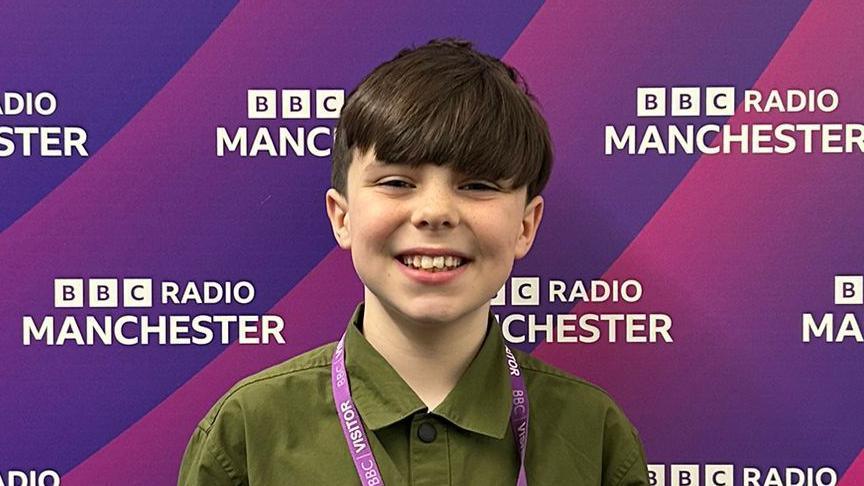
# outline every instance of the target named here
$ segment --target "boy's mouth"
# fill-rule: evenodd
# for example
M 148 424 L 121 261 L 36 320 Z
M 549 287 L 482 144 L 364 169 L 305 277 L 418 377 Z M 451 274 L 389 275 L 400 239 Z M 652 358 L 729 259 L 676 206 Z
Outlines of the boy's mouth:
M 432 273 L 452 271 L 471 262 L 470 259 L 458 256 L 448 255 L 440 255 L 436 256 L 426 255 L 407 254 L 395 256 L 396 260 L 407 267 Z

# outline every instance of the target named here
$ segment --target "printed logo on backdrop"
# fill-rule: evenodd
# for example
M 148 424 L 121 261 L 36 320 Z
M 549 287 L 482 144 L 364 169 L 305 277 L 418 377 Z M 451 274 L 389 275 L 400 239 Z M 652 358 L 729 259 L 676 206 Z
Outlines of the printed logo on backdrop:
M 864 123 L 793 122 L 790 118 L 802 114 L 826 114 L 834 112 L 840 105 L 840 95 L 833 89 L 798 89 L 762 91 L 750 89 L 743 91 L 742 111 L 748 114 L 769 114 L 772 122 L 733 125 L 712 123 L 696 124 L 673 120 L 700 117 L 732 117 L 736 112 L 736 88 L 732 86 L 690 87 L 637 87 L 635 114 L 637 118 L 664 118 L 664 123 L 652 123 L 642 126 L 631 124 L 621 126 L 605 125 L 604 152 L 607 156 L 623 153 L 630 155 L 721 154 L 784 154 L 801 153 L 840 154 L 864 152 Z
M 208 307 L 241 307 L 253 303 L 256 288 L 249 281 L 191 281 L 183 283 L 165 280 L 160 282 L 147 278 L 56 278 L 54 282 L 54 311 L 46 315 L 24 315 L 22 319 L 22 342 L 25 347 L 39 343 L 49 346 L 71 345 L 76 346 L 111 345 L 129 346 L 146 345 L 188 345 L 229 344 L 235 340 L 241 345 L 256 344 L 285 344 L 283 319 L 276 315 L 213 313 L 183 313 L 184 308 L 191 306 L 197 310 Z M 154 307 L 154 302 L 161 304 L 161 309 L 178 310 L 174 313 L 154 315 L 145 311 Z
M 737 468 L 732 464 L 648 464 L 649 486 L 812 486 L 835 486 L 838 478 L 836 470 L 828 466 L 814 467 L 799 467 L 795 466 L 762 468 L 754 467 L 745 467 Z
M 517 308 L 528 308 L 527 311 L 495 316 L 501 324 L 504 337 L 511 343 L 536 343 L 540 339 L 546 342 L 575 343 L 589 344 L 598 342 L 619 343 L 672 343 L 672 317 L 665 313 L 619 312 L 574 314 L 570 313 L 538 313 L 536 308 L 565 303 L 570 307 L 579 303 L 614 303 L 623 307 L 638 303 L 643 295 L 643 285 L 636 279 L 616 280 L 567 281 L 558 279 L 544 279 L 534 276 L 510 277 L 491 302 L 492 306 L 509 306 Z M 524 334 L 514 333 L 515 328 L 526 329 Z
M 84 128 L 77 126 L 51 126 L 51 118 L 58 110 L 58 101 L 55 95 L 49 91 L 20 93 L 12 91 L 2 92 L 0 100 L 0 158 L 7 158 L 13 156 L 55 158 L 84 157 L 89 155 L 86 147 L 87 133 Z
M 834 343 L 851 342 L 864 343 L 864 334 L 858 314 L 852 311 L 843 313 L 825 312 L 820 314 L 808 312 L 802 313 L 802 342 L 807 343 L 819 341 Z M 859 313 L 864 307 L 864 275 L 839 275 L 834 277 L 834 304 L 838 306 L 856 306 Z
M 33 470 L 25 470 L 9 469 L 4 471 L 0 469 L 0 486 L 59 486 L 61 483 L 61 478 L 58 472 L 50 469 L 41 471 Z
M 216 156 L 221 157 L 230 154 L 242 157 L 301 157 L 310 156 L 320 158 L 330 157 L 334 130 L 325 122 L 338 119 L 344 100 L 344 89 L 248 89 L 246 99 L 246 125 L 230 127 L 225 125 L 216 127 Z

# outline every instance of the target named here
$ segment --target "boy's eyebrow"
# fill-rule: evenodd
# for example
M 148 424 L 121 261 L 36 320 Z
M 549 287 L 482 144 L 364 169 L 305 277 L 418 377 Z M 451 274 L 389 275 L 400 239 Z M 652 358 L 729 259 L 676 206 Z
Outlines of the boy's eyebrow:
M 386 164 L 378 163 L 369 163 L 364 167 L 363 172 L 366 174 L 376 174 L 380 172 L 388 166 Z
M 377 159 L 373 159 L 372 161 L 363 163 L 360 168 L 361 172 L 364 173 L 368 172 L 378 167 L 380 167 L 380 162 L 377 161 Z
M 373 158 L 371 162 L 368 163 L 365 167 L 366 169 L 375 168 L 380 168 L 385 167 L 392 164 L 388 164 L 376 158 Z
M 390 163 L 382 161 L 377 158 L 366 164 L 363 170 L 366 171 L 370 171 L 382 169 L 413 169 L 414 167 L 409 164 L 397 163 Z

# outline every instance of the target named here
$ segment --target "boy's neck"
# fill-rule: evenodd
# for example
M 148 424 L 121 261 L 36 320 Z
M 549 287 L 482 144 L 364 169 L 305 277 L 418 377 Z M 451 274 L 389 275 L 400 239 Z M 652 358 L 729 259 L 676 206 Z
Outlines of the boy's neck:
M 489 303 L 455 321 L 433 325 L 417 323 L 394 311 L 387 310 L 376 297 L 367 291 L 364 308 L 363 333 L 367 341 L 380 353 L 431 411 L 442 402 L 454 387 L 480 348 L 486 335 L 489 307 Z

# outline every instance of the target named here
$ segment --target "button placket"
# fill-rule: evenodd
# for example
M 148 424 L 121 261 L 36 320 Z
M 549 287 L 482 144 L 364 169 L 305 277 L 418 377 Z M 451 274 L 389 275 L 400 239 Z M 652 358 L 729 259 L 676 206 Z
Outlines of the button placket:
M 411 463 L 411 486 L 440 486 L 450 484 L 449 440 L 445 424 L 438 420 L 436 416 L 428 414 L 416 414 L 413 419 L 410 451 Z

